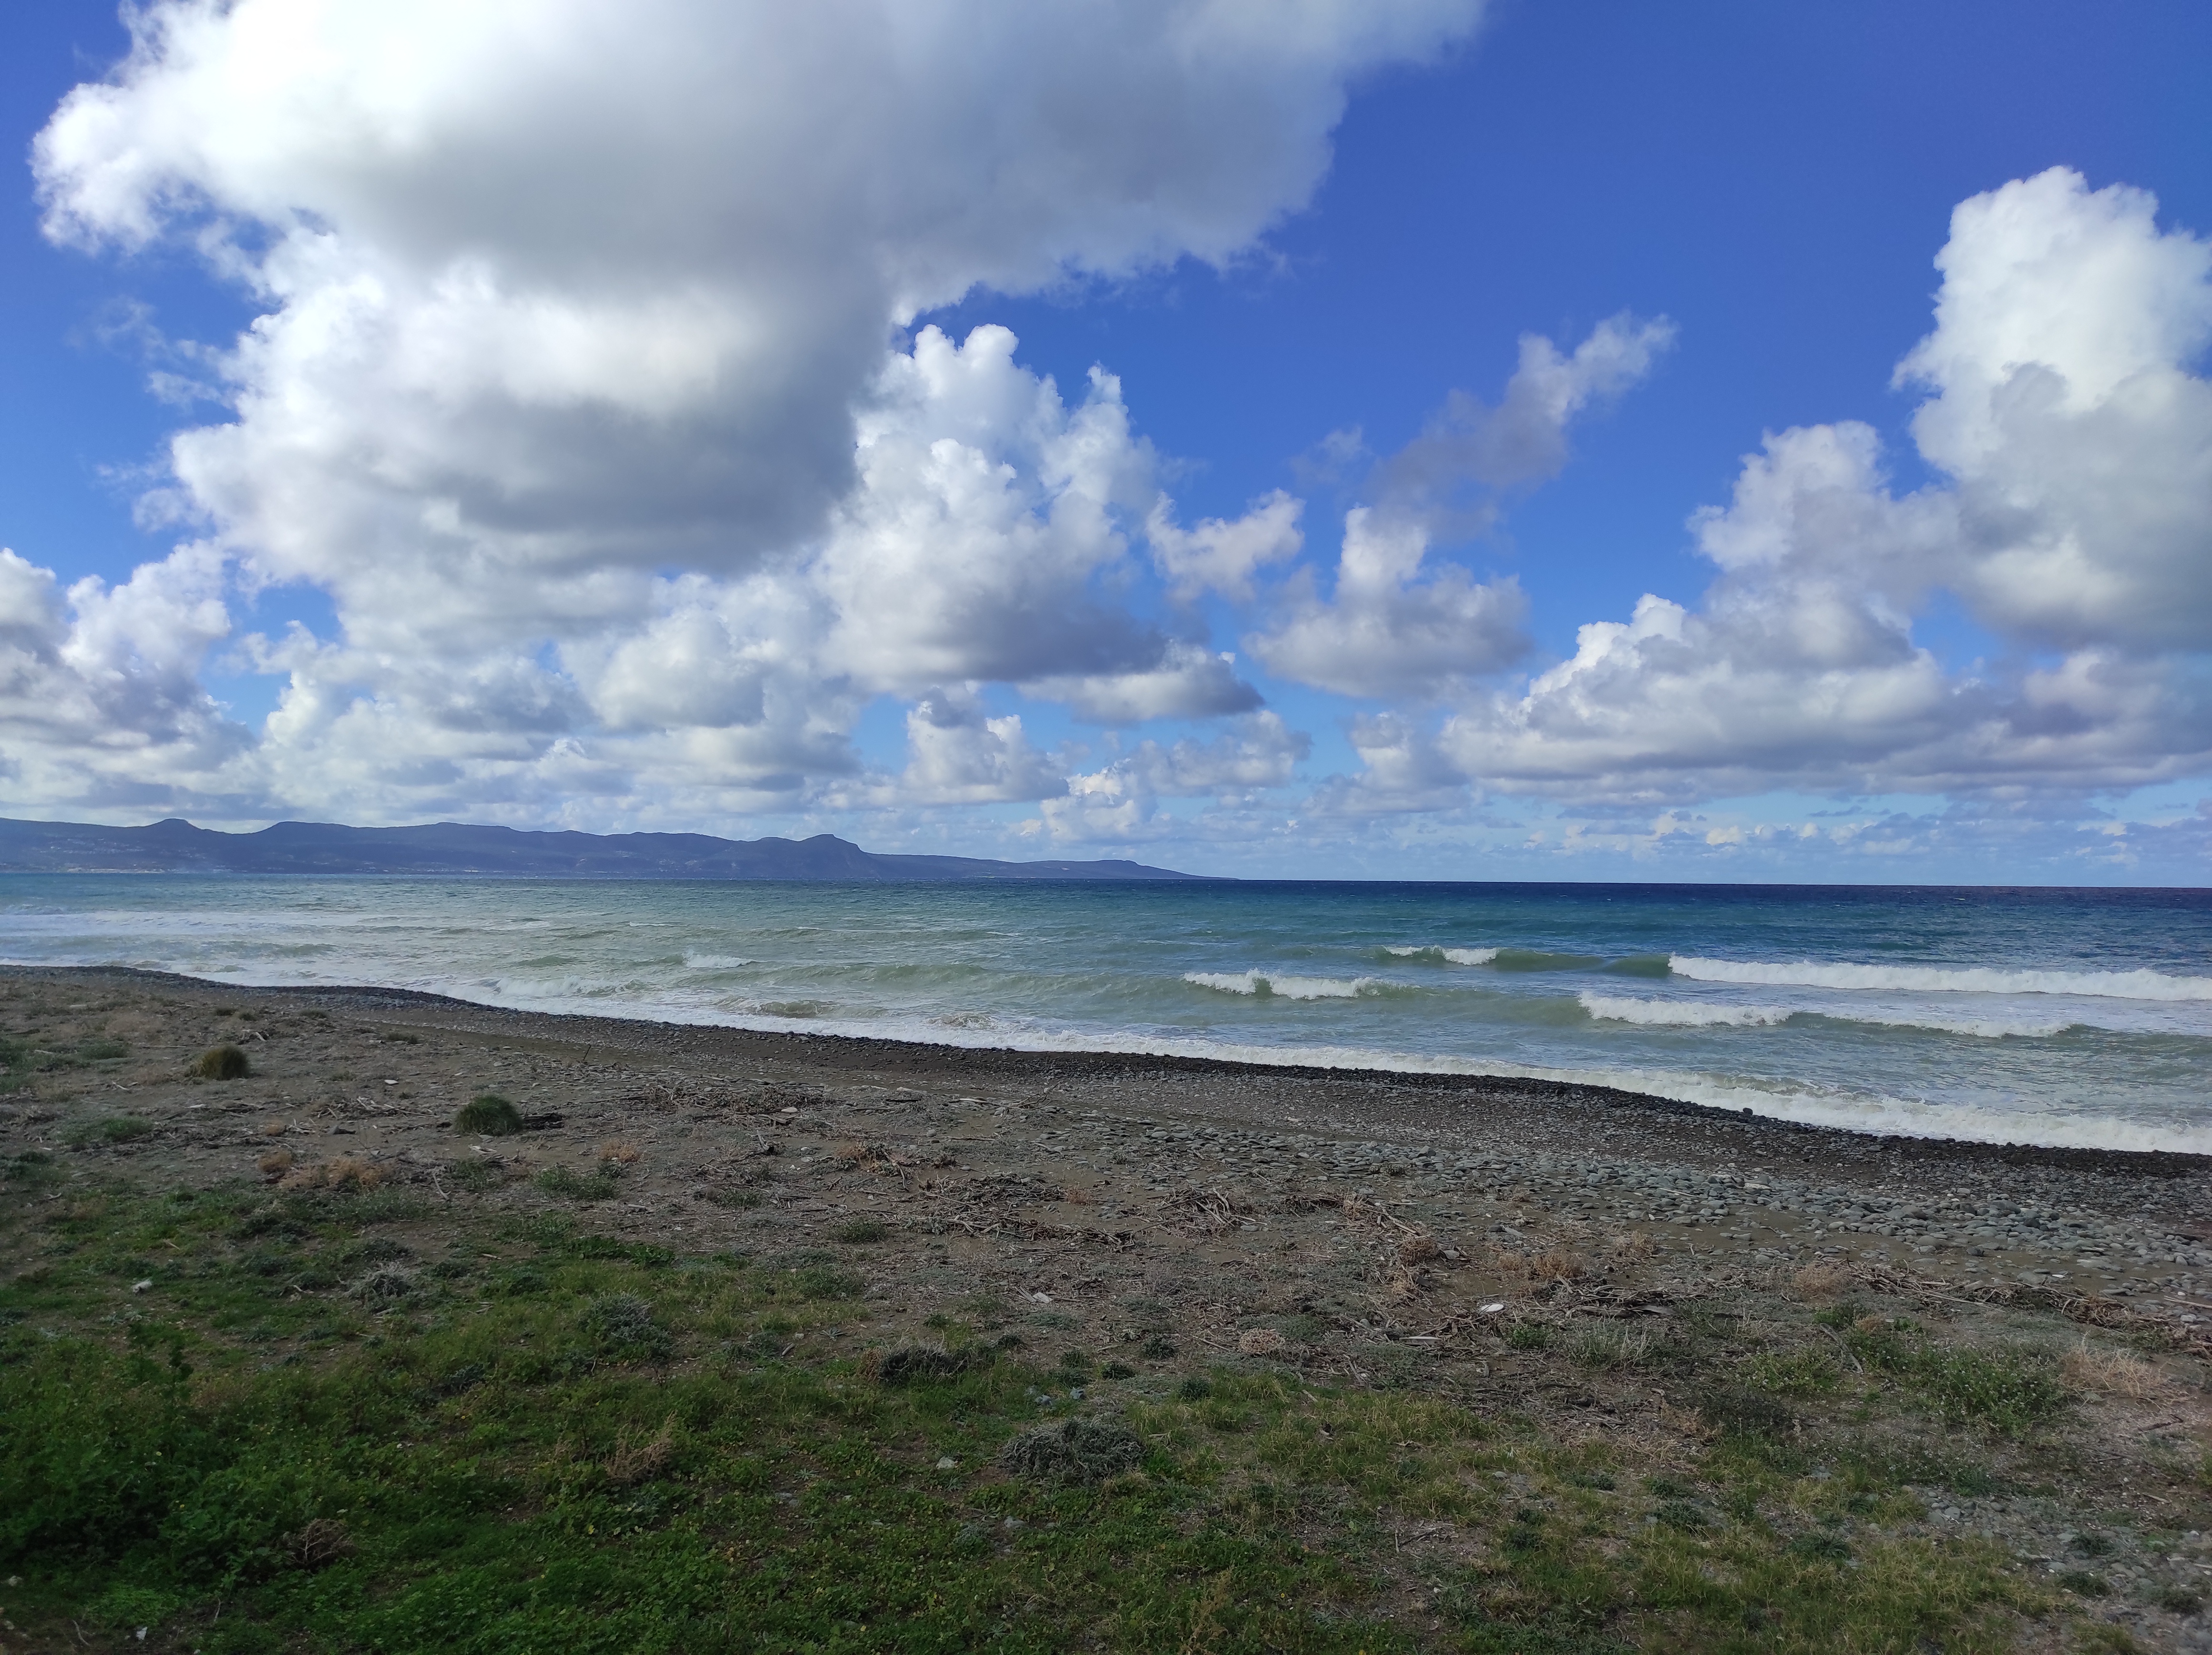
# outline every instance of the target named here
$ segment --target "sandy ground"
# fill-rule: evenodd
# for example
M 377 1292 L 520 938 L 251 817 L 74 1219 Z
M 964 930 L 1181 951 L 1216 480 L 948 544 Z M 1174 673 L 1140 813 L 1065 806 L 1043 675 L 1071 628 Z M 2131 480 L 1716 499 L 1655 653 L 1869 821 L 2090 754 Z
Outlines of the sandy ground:
M 1741 1315 L 1822 1278 L 1953 1316 L 2060 1318 L 2172 1353 L 2197 1379 L 2134 1401 L 2109 1397 L 2090 1410 L 2120 1503 L 2173 1506 L 2142 1453 L 2169 1467 L 2212 1449 L 2212 1161 L 2193 1157 L 2025 1149 L 1855 1137 L 1591 1088 L 1515 1081 L 1279 1069 L 1117 1055 L 1022 1054 L 515 1013 L 390 991 L 258 991 L 131 972 L 0 969 L 0 1029 L 42 1050 L 99 1039 L 125 1042 L 125 1057 L 45 1073 L 0 1104 L 0 1154 L 46 1147 L 77 1176 L 119 1172 L 155 1184 L 319 1179 L 362 1167 L 432 1199 L 572 1212 L 596 1230 L 696 1250 L 787 1258 L 884 1227 L 866 1256 L 868 1315 L 813 1336 L 849 1353 L 1011 1315 L 1097 1358 L 1137 1367 L 1262 1357 L 1342 1383 L 1435 1383 L 1468 1401 L 1656 1441 L 1695 1405 L 1661 1374 L 1588 1372 L 1504 1337 L 1516 1323 L 1619 1326 L 1731 1294 Z M 2064 1515 L 1938 1500 L 1928 1522 L 2057 1553 Z M 538 1119 L 522 1134 L 486 1138 L 453 1129 L 457 1107 L 489 1091 Z M 185 1078 L 191 1058 L 225 1040 L 250 1054 L 252 1076 L 220 1083 Z M 549 1194 L 540 1174 L 618 1170 L 604 1200 Z M 2155 1567 L 2212 1587 L 2212 1550 L 2195 1534 Z M 152 1124 L 150 1134 L 86 1148 L 87 1124 L 125 1114 Z

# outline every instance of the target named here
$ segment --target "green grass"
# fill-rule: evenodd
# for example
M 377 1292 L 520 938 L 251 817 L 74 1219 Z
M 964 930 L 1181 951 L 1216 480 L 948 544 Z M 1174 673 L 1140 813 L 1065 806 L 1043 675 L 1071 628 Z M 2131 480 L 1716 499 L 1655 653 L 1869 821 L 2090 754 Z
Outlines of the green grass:
M 33 1033 L 15 1035 L 0 1035 L 0 1095 L 27 1088 L 37 1075 L 119 1060 L 129 1054 L 125 1041 L 98 1036 L 75 1042 L 49 1041 Z
M 119 1646 L 147 1625 L 149 1648 L 207 1651 L 1054 1650 L 1722 1652 L 2004 1647 L 2041 1598 L 1986 1548 L 1883 1536 L 1875 1525 L 1912 1510 L 1909 1494 L 1880 1467 L 1792 1470 L 1753 1437 L 1729 1430 L 1693 1465 L 1644 1482 L 1601 1442 L 1557 1440 L 1531 1422 L 1410 1388 L 1381 1391 L 1239 1367 L 1121 1375 L 1079 1404 L 1070 1396 L 1096 1358 L 975 1333 L 945 1318 L 945 1343 L 923 1346 L 887 1326 L 853 1255 L 702 1256 L 596 1233 L 581 1216 L 517 1216 L 326 1192 L 150 1193 L 114 1183 L 20 1198 L 12 1175 L 0 1193 L 0 1575 L 22 1575 L 7 1612 L 38 1646 Z
M 475 1097 L 457 1112 L 453 1124 L 455 1130 L 491 1136 L 512 1135 L 523 1130 L 523 1120 L 513 1102 L 495 1094 L 483 1094 Z
M 1854 1329 L 1845 1338 L 1850 1349 L 1868 1367 L 1887 1373 L 1946 1422 L 1983 1425 L 2005 1436 L 2020 1437 L 2057 1415 L 2066 1400 L 2052 1358 L 2039 1352 L 2016 1348 L 1993 1350 L 1942 1348 L 1911 1324 L 1900 1323 L 1877 1329 Z
M 191 1070 L 192 1075 L 204 1081 L 221 1082 L 246 1077 L 253 1071 L 246 1053 L 236 1045 L 226 1043 L 208 1049 L 195 1060 Z

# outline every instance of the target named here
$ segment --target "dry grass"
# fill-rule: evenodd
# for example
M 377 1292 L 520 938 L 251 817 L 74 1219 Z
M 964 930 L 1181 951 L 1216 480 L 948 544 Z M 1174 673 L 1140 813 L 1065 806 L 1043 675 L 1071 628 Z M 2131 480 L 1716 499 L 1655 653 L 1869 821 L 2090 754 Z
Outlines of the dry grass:
M 2130 1351 L 2093 1346 L 2085 1340 L 2062 1357 L 2061 1372 L 2066 1381 L 2075 1388 L 2138 1402 L 2160 1399 L 2174 1394 L 2174 1385 L 2154 1364 Z
M 272 1138 L 283 1136 L 289 1128 L 287 1123 L 281 1120 L 275 1120 L 264 1124 L 260 1130 L 263 1135 Z
M 261 1155 L 257 1163 L 258 1169 L 264 1179 L 273 1181 L 281 1178 L 290 1170 L 294 1163 L 294 1157 L 288 1150 L 274 1149 Z
M 648 1439 L 636 1440 L 626 1430 L 619 1435 L 615 1451 L 605 1464 L 604 1471 L 610 1482 L 624 1488 L 645 1480 L 664 1468 L 673 1453 L 673 1416 L 663 1421 L 656 1434 Z
M 338 1158 L 330 1161 L 296 1167 L 284 1173 L 279 1180 L 280 1187 L 289 1190 L 308 1190 L 323 1189 L 363 1191 L 374 1188 L 383 1181 L 383 1172 L 375 1164 L 353 1158 Z
M 1537 1253 L 1501 1249 L 1493 1252 L 1494 1269 L 1504 1277 L 1522 1279 L 1532 1287 L 1579 1278 L 1587 1266 L 1582 1256 L 1566 1248 L 1554 1247 Z
M 1285 1349 L 1286 1342 L 1283 1335 L 1273 1329 L 1254 1328 L 1244 1330 L 1238 1337 L 1237 1348 L 1240 1354 L 1249 1356 L 1269 1356 L 1279 1355 Z
M 1791 1277 L 1791 1285 L 1799 1298 L 1808 1300 L 1835 1299 L 1848 1292 L 1855 1283 L 1850 1267 L 1839 1263 L 1817 1262 L 1799 1269 Z
M 603 1166 L 616 1166 L 627 1167 L 636 1162 L 641 1158 L 641 1152 L 635 1144 L 623 1141 L 611 1141 L 602 1145 L 598 1152 L 598 1159 Z
M 1443 1256 L 1443 1248 L 1434 1237 L 1423 1232 L 1406 1236 L 1399 1244 L 1397 1256 L 1401 1263 L 1409 1266 L 1436 1260 Z
M 1647 1235 L 1639 1231 L 1609 1237 L 1608 1244 L 1617 1259 L 1623 1264 L 1639 1263 L 1656 1256 L 1658 1250 L 1656 1243 Z

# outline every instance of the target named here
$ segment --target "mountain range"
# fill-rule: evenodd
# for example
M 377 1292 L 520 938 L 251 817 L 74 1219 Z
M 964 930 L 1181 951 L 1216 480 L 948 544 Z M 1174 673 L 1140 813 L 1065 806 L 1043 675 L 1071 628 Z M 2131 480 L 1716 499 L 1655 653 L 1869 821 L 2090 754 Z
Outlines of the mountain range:
M 266 875 L 459 875 L 593 878 L 901 882 L 1087 880 L 1172 881 L 1203 878 L 1124 860 L 1012 862 L 950 856 L 873 853 L 826 833 L 798 841 L 781 838 L 737 840 L 696 834 L 638 833 L 607 835 L 447 822 L 397 828 L 360 828 L 329 823 L 282 821 L 254 833 L 224 833 L 172 818 L 139 828 L 0 819 L 0 872 L 119 872 Z

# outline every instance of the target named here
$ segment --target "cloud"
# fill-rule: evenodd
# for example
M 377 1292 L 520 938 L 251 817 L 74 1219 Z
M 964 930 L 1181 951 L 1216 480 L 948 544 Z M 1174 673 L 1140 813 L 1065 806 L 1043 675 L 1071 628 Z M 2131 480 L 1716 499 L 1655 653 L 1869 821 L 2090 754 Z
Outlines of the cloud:
M 1182 740 L 1165 745 L 1149 740 L 1096 772 L 1068 777 L 1065 798 L 1046 798 L 1040 816 L 1051 838 L 1064 842 L 1096 842 L 1161 838 L 1189 831 L 1189 824 L 1161 813 L 1161 799 L 1209 797 L 1224 803 L 1237 803 L 1291 781 L 1295 766 L 1311 752 L 1311 737 L 1291 728 L 1273 712 L 1261 711 L 1239 719 L 1232 729 L 1211 741 Z
M 684 753 L 740 788 L 854 774 L 848 721 L 876 691 L 915 696 L 942 682 L 1051 681 L 1098 717 L 1205 716 L 1255 704 L 1223 662 L 1127 603 L 1128 530 L 1153 524 L 1155 557 L 1202 585 L 1279 556 L 1297 504 L 1263 501 L 1251 521 L 1177 528 L 1106 375 L 1073 408 L 1011 362 L 1012 337 L 990 329 L 957 347 L 926 329 L 906 348 L 894 330 L 980 288 L 1018 294 L 1197 258 L 1226 264 L 1311 197 L 1352 81 L 1383 64 L 1422 62 L 1473 33 L 1480 0 L 1306 4 L 1263 14 L 1235 0 L 1035 9 L 836 0 L 817 6 L 554 0 L 530 10 L 161 0 L 131 13 L 134 51 L 109 79 L 73 90 L 37 140 L 33 161 L 51 237 L 88 250 L 187 246 L 264 312 L 229 348 L 190 354 L 231 415 L 175 436 L 156 509 L 204 530 L 246 585 L 304 581 L 331 594 L 340 638 L 260 646 L 296 677 L 264 737 L 272 801 L 298 786 L 362 816 L 445 799 L 519 800 L 547 764 L 602 786 L 644 785 Z
M 1599 324 L 1572 354 L 1564 356 L 1547 337 L 1525 333 L 1519 342 L 1519 361 L 1498 407 L 1490 408 L 1464 391 L 1454 391 L 1419 436 L 1377 466 L 1369 487 L 1387 517 L 1418 518 L 1442 537 L 1464 538 L 1491 528 L 1499 510 L 1499 493 L 1550 480 L 1563 470 L 1568 458 L 1567 428 L 1574 416 L 1615 400 L 1644 378 L 1675 340 L 1677 330 L 1668 318 L 1640 319 L 1625 311 Z
M 1177 596 L 1187 601 L 1208 590 L 1240 600 L 1253 596 L 1253 577 L 1261 567 L 1294 558 L 1304 546 L 1298 525 L 1304 503 L 1278 488 L 1254 503 L 1245 516 L 1236 519 L 1206 518 L 1186 530 L 1175 524 L 1172 501 L 1163 494 L 1157 501 L 1146 522 L 1146 536 L 1156 561 Z
M 988 717 L 972 688 L 962 687 L 928 694 L 908 713 L 906 722 L 911 761 L 894 795 L 899 803 L 963 804 L 1037 800 L 1064 793 L 1067 785 L 1060 767 L 1030 746 L 1018 715 Z
M 1746 460 L 1730 504 L 1692 519 L 1698 548 L 1721 573 L 1696 609 L 1647 594 L 1629 620 L 1583 626 L 1575 657 L 1535 676 L 1522 693 L 1474 698 L 1445 722 L 1437 746 L 1482 785 L 1584 798 L 1690 799 L 1791 786 L 1870 792 L 2094 791 L 2201 773 L 2212 758 L 2212 685 L 2199 652 L 2212 641 L 2212 386 L 2189 369 L 2212 335 L 2212 247 L 2181 232 L 2160 232 L 2151 197 L 2118 186 L 2093 193 L 2077 174 L 2057 169 L 1962 203 L 1942 252 L 1936 326 L 1899 366 L 1899 382 L 1929 389 L 1912 422 L 1917 443 L 1942 480 L 1901 497 L 1889 487 L 1875 433 L 1855 423 L 1788 430 Z M 1951 672 L 1913 638 L 1913 618 L 1941 591 L 1956 592 L 2008 648 L 2003 658 Z
M 165 0 L 133 15 L 134 52 L 111 80 L 74 89 L 38 139 L 34 158 L 51 235 L 88 247 L 186 238 L 270 306 L 228 358 L 236 420 L 181 434 L 172 459 L 190 498 L 270 574 L 329 585 L 349 603 L 374 603 L 424 574 L 479 596 L 472 620 L 508 611 L 525 571 L 554 589 L 517 621 L 565 615 L 564 584 L 598 567 L 742 570 L 816 526 L 853 481 L 854 410 L 878 374 L 888 328 L 981 287 L 1021 293 L 1085 274 L 1115 276 L 1190 255 L 1221 263 L 1307 200 L 1324 170 L 1348 79 L 1381 63 L 1423 59 L 1475 26 L 1474 0 L 1310 5 L 1267 23 L 1235 0 L 1162 0 L 1118 7 L 896 6 L 854 0 L 810 6 L 573 0 L 457 14 L 421 0 L 375 7 Z
M 1642 322 L 1625 312 L 1600 324 L 1569 357 L 1538 335 L 1522 337 L 1518 365 L 1495 409 L 1456 391 L 1420 436 L 1374 468 L 1368 482 L 1374 501 L 1347 512 L 1334 592 L 1323 600 L 1305 574 L 1290 583 L 1272 627 L 1249 640 L 1249 647 L 1280 676 L 1357 697 L 1434 699 L 1464 678 L 1505 668 L 1526 652 L 1526 598 L 1511 577 L 1480 584 L 1457 564 L 1425 567 L 1433 538 L 1477 534 L 1494 525 L 1502 493 L 1554 476 L 1567 461 L 1566 426 L 1577 414 L 1616 397 L 1643 377 L 1674 338 L 1674 327 L 1664 318 Z M 1356 435 L 1339 433 L 1323 446 L 1340 460 L 1360 449 Z
M 0 773 L 19 800 L 66 796 L 117 804 L 137 804 L 173 797 L 203 799 L 224 796 L 241 784 L 249 733 L 227 718 L 198 678 L 210 649 L 229 633 L 222 556 L 206 547 L 191 547 L 139 568 L 128 581 L 113 587 L 89 576 L 62 592 L 52 573 L 0 549 Z
M 1416 520 L 1383 518 L 1363 506 L 1347 512 L 1334 591 L 1327 601 L 1319 597 L 1308 576 L 1293 582 L 1274 627 L 1248 640 L 1248 646 L 1275 674 L 1357 697 L 1434 696 L 1457 677 L 1501 669 L 1525 652 L 1526 598 L 1512 577 L 1479 584 L 1462 567 L 1449 563 L 1423 573 L 1429 543 L 1426 529 Z

